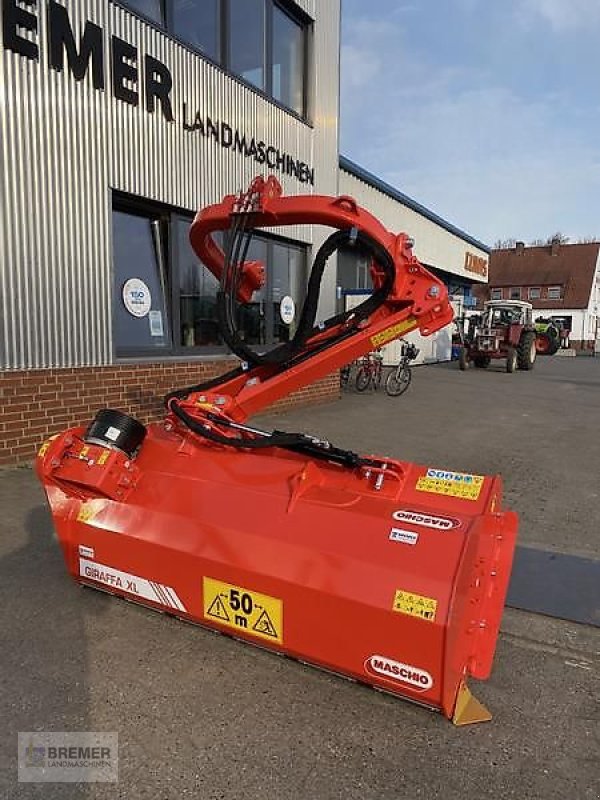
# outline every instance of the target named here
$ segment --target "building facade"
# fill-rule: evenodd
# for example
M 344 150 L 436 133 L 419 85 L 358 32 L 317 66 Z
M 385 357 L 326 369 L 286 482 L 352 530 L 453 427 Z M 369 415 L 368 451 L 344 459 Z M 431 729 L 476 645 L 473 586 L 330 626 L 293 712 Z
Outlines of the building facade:
M 458 281 L 482 279 L 484 249 L 465 241 L 430 215 L 428 232 L 422 235 L 420 218 L 389 213 L 367 184 L 338 166 L 340 0 L 109 0 L 0 0 L 0 395 L 3 407 L 0 423 L 0 464 L 31 460 L 39 441 L 68 425 L 88 420 L 99 407 L 117 407 L 146 421 L 162 413 L 162 396 L 172 388 L 198 382 L 226 371 L 234 362 L 219 334 L 215 311 L 216 281 L 190 251 L 187 229 L 197 210 L 247 186 L 256 174 L 276 174 L 286 194 L 352 193 L 393 229 L 405 228 L 417 238 L 417 255 Z M 239 320 L 245 340 L 263 349 L 288 338 L 291 331 L 279 312 L 281 300 L 288 295 L 301 304 L 312 257 L 328 233 L 320 227 L 299 226 L 255 237 L 250 255 L 267 263 L 267 283 Z M 339 397 L 339 380 L 334 374 L 285 401 L 293 403 Z M 333 258 L 322 283 L 321 319 L 336 309 L 340 273 Z
M 517 242 L 515 247 L 492 251 L 490 259 L 490 274 L 488 286 L 478 289 L 482 300 L 521 300 L 532 303 L 534 318 L 552 319 L 568 332 L 567 339 L 571 348 L 581 352 L 593 352 L 600 349 L 600 243 L 566 244 L 556 241 L 547 245 L 526 247 L 523 242 Z

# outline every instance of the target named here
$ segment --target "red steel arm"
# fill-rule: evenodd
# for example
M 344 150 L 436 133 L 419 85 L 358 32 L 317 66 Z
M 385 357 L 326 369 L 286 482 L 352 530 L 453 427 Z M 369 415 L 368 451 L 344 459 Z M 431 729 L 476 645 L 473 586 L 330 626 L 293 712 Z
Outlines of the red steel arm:
M 348 337 L 310 355 L 320 342 L 336 333 L 350 330 L 354 326 L 351 319 L 323 333 L 316 333 L 305 344 L 306 357 L 284 371 L 277 365 L 255 366 L 207 392 L 196 393 L 182 403 L 188 412 L 201 419 L 206 410 L 216 411 L 237 422 L 241 422 L 277 400 L 323 377 L 353 360 L 417 328 L 426 336 L 450 323 L 453 317 L 445 285 L 422 266 L 412 252 L 412 241 L 404 232 L 396 235 L 387 230 L 373 215 L 358 206 L 353 198 L 306 195 L 283 197 L 280 183 L 272 176 L 266 180 L 257 177 L 246 194 L 225 197 L 221 203 L 204 208 L 197 214 L 191 227 L 190 240 L 197 255 L 219 280 L 225 267 L 224 253 L 212 237 L 213 232 L 229 229 L 236 214 L 250 214 L 251 228 L 258 228 L 302 224 L 317 224 L 339 229 L 356 229 L 365 233 L 387 250 L 396 267 L 394 284 L 385 302 Z M 242 264 L 237 299 L 241 302 L 249 302 L 254 291 L 263 285 L 265 268 L 259 261 Z M 381 284 L 382 276 L 374 263 L 371 270 L 375 287 Z

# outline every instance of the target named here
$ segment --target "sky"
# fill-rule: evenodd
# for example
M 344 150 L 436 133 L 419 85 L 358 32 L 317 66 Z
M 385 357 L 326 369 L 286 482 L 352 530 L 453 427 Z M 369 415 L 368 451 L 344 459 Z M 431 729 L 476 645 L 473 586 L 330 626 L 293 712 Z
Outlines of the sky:
M 340 144 L 341 153 L 487 244 L 511 238 L 530 242 L 560 232 L 575 241 L 600 235 L 600 0 L 342 0 L 341 105 Z

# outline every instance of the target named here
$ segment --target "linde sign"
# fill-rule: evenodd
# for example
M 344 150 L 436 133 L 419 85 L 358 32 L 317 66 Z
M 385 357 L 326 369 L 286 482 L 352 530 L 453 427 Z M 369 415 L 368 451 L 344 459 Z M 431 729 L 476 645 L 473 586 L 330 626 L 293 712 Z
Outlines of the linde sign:
M 82 81 L 89 70 L 94 90 L 104 90 L 108 87 L 115 99 L 138 107 L 141 95 L 144 99 L 145 110 L 152 115 L 159 110 L 168 123 L 177 123 L 172 103 L 173 79 L 170 71 L 164 63 L 146 53 L 140 54 L 137 47 L 115 35 L 110 36 L 109 56 L 106 55 L 105 33 L 102 28 L 90 20 L 86 21 L 78 43 L 75 37 L 67 9 L 53 0 L 48 1 L 46 11 L 46 31 L 47 65 L 58 72 L 63 70 L 66 56 L 67 67 L 76 80 Z M 211 139 L 222 148 L 229 149 L 281 173 L 294 177 L 300 182 L 314 185 L 314 168 L 273 145 L 234 127 L 224 120 L 217 120 L 197 109 L 191 109 L 184 101 L 179 122 L 183 130 L 191 134 L 196 133 Z M 40 2 L 36 0 L 0 0 L 2 7 L 2 36 L 4 48 L 31 60 L 40 60 Z M 107 59 L 111 65 L 106 68 Z

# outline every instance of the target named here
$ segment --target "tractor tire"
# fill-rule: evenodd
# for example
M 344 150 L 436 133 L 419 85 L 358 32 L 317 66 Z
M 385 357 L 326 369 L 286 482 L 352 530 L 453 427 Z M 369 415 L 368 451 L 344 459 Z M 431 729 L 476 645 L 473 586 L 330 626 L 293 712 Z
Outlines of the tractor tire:
M 488 356 L 478 356 L 474 358 L 474 364 L 476 368 L 483 369 L 489 367 L 492 359 Z
M 517 350 L 514 348 L 509 348 L 507 353 L 506 364 L 506 373 L 513 373 L 517 370 L 518 357 Z
M 466 348 L 462 347 L 459 354 L 459 367 L 462 372 L 468 369 L 469 365 L 468 352 Z
M 518 368 L 525 371 L 531 370 L 534 365 L 537 353 L 536 340 L 536 335 L 534 331 L 525 331 L 522 335 L 517 350 L 517 354 Z
M 551 343 L 550 348 L 547 354 L 552 355 L 556 354 L 560 348 L 560 340 L 553 340 Z

